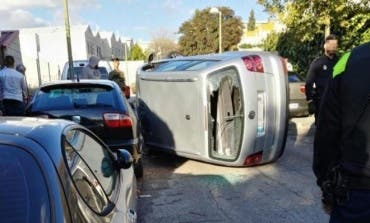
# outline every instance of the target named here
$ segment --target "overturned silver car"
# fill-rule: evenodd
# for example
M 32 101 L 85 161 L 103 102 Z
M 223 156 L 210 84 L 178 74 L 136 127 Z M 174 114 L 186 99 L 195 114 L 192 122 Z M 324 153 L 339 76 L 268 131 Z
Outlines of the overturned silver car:
M 151 147 L 174 152 L 178 155 L 186 157 L 229 166 L 250 166 L 275 161 L 283 154 L 287 132 L 288 106 L 288 94 L 287 73 L 285 61 L 278 56 L 267 52 L 231 52 L 215 55 L 207 55 L 177 58 L 152 62 L 141 67 L 137 74 L 137 99 L 136 104 L 143 131 L 144 142 Z

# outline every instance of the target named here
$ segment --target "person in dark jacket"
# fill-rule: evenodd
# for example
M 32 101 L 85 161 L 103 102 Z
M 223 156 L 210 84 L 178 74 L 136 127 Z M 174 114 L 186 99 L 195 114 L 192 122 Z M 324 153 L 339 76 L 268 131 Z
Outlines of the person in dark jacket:
M 324 55 L 317 58 L 311 63 L 309 70 L 307 74 L 306 83 L 305 90 L 306 88 L 306 100 L 308 101 L 309 113 L 311 114 L 315 114 L 315 124 L 316 122 L 319 111 L 320 101 L 323 93 L 332 74 L 334 66 L 338 60 L 337 53 L 338 44 L 338 40 L 335 35 L 331 34 L 325 38 L 324 51 Z
M 123 72 L 119 68 L 120 63 L 118 58 L 114 58 L 113 60 L 113 64 L 114 68 L 109 74 L 109 80 L 115 81 L 120 87 L 123 91 L 126 85 L 125 82 L 125 76 Z
M 370 222 L 370 105 L 370 42 L 355 48 L 349 53 L 345 54 L 334 67 L 332 78 L 329 81 L 328 86 L 323 96 L 315 134 L 314 145 L 313 170 L 317 179 L 317 183 L 323 191 L 323 202 L 325 209 L 331 214 L 330 223 L 349 222 L 353 223 Z

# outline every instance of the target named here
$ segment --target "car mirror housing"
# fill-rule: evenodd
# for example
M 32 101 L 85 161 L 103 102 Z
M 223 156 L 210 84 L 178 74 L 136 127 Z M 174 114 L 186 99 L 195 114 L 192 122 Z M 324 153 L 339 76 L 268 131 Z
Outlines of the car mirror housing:
M 126 169 L 130 168 L 133 163 L 133 159 L 131 155 L 127 150 L 123 149 L 119 149 L 118 148 L 117 153 L 116 165 L 118 169 Z

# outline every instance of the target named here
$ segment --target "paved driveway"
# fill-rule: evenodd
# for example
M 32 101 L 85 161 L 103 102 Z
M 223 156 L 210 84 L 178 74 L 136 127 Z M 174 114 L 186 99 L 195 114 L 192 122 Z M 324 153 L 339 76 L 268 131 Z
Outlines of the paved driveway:
M 151 153 L 145 157 L 145 172 L 144 179 L 139 182 L 140 193 L 139 204 L 139 223 L 155 222 L 162 223 L 191 223 L 200 222 L 209 223 L 213 222 L 232 223 L 263 222 L 296 223 L 328 222 L 328 216 L 323 213 L 320 202 L 320 192 L 316 186 L 311 167 L 312 161 L 313 117 L 297 118 L 290 121 L 289 134 L 285 153 L 276 163 L 250 168 L 235 168 L 219 166 L 178 157 L 162 153 Z

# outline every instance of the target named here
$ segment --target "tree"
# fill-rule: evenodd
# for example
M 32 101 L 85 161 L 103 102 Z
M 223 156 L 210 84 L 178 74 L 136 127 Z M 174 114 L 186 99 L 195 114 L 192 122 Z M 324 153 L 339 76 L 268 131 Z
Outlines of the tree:
M 334 1 L 324 0 L 313 0 L 309 1 L 299 0 L 292 1 L 282 0 L 259 0 L 259 3 L 264 5 L 268 11 L 278 17 L 287 27 L 284 33 L 278 34 L 278 39 L 276 42 L 276 49 L 282 56 L 286 57 L 293 63 L 300 73 L 306 74 L 310 63 L 316 57 L 323 53 L 323 46 L 326 30 L 338 36 L 340 40 L 340 53 L 347 51 L 364 42 L 370 41 L 370 16 L 368 12 L 370 11 L 370 4 L 368 0 L 340 0 Z
M 143 51 L 140 46 L 137 43 L 135 44 L 131 47 L 129 57 L 128 59 L 131 60 L 145 60 L 146 58 L 146 57 Z
M 175 52 L 177 51 L 179 47 L 178 46 L 174 40 L 173 40 L 168 32 L 164 30 L 160 30 L 160 31 L 155 34 L 154 34 L 149 47 L 155 52 L 157 59 L 167 58 L 170 53 Z
M 184 22 L 179 29 L 178 33 L 181 35 L 179 40 L 180 50 L 183 55 L 192 55 L 214 53 L 219 51 L 219 29 L 218 31 L 219 24 L 218 15 L 212 14 L 210 12 L 210 8 L 206 8 L 202 10 L 196 10 L 194 16 L 189 20 Z M 222 13 L 222 51 L 229 51 L 237 49 L 237 45 L 240 41 L 243 33 L 243 26 L 241 18 L 235 15 L 234 11 L 227 7 L 220 7 L 219 9 Z
M 247 26 L 247 30 L 250 31 L 254 31 L 256 28 L 256 22 L 254 14 L 254 11 L 252 10 L 251 9 L 250 13 Z

